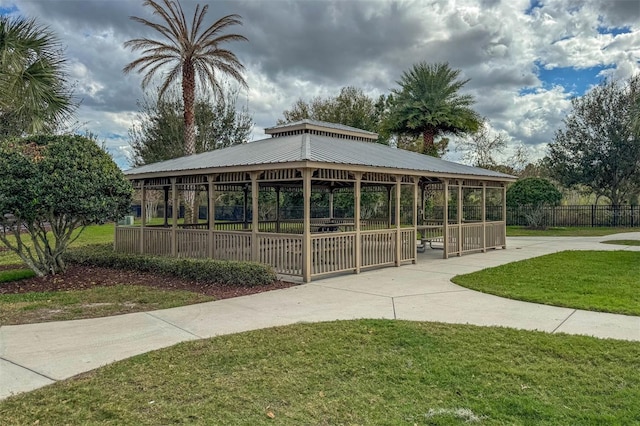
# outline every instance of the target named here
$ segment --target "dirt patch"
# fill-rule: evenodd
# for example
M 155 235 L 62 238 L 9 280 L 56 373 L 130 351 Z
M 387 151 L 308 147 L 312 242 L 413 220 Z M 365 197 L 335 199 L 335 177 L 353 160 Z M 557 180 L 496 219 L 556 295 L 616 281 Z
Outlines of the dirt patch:
M 66 272 L 61 275 L 31 278 L 5 283 L 0 283 L 0 294 L 55 291 L 81 290 L 99 286 L 108 286 L 124 284 L 134 284 L 169 290 L 184 290 L 215 297 L 217 299 L 223 299 L 241 296 L 290 287 L 297 284 L 284 281 L 277 281 L 269 285 L 252 287 L 244 286 L 231 286 L 215 284 L 205 284 L 170 276 L 151 273 L 107 268 L 79 266 L 69 266 Z M 14 265 L 0 266 L 0 270 L 18 269 L 23 267 Z

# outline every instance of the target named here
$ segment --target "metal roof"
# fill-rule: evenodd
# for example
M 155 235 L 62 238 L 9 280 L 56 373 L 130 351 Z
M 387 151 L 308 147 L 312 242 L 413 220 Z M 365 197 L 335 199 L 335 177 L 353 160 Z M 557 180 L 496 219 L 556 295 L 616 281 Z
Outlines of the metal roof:
M 413 152 L 371 142 L 363 142 L 311 134 L 297 134 L 297 135 L 273 137 L 226 148 L 137 167 L 123 172 L 130 178 L 150 177 L 156 174 L 166 175 L 173 172 L 196 174 L 203 170 L 208 169 L 262 165 L 275 165 L 285 163 L 313 162 L 349 166 L 363 166 L 369 168 L 384 168 L 419 172 L 424 174 L 447 175 L 462 175 L 471 178 L 489 178 L 493 180 L 515 180 L 514 176 L 475 167 L 468 166 Z

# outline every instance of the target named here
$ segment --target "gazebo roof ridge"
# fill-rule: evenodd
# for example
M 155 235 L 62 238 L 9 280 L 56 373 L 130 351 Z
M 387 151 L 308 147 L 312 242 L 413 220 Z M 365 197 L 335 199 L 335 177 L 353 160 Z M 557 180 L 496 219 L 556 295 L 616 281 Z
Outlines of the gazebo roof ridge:
M 276 125 L 265 129 L 265 134 L 269 134 L 273 137 L 278 137 L 282 135 L 290 135 L 296 132 L 303 133 L 321 132 L 327 135 L 333 136 L 334 135 L 339 136 L 354 137 L 360 139 L 374 141 L 379 137 L 377 133 L 342 124 L 310 119 L 304 119 L 294 122 Z

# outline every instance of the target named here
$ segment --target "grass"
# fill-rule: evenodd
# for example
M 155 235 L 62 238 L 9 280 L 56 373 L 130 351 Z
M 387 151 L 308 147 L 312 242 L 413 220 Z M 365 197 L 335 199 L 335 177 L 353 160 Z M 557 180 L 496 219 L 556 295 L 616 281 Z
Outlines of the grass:
M 640 228 L 626 228 L 604 227 L 552 227 L 545 230 L 534 230 L 521 226 L 507 226 L 507 236 L 513 237 L 526 236 L 564 236 L 568 237 L 573 236 L 605 236 L 619 233 L 634 232 L 640 232 Z
M 572 308 L 632 315 L 640 315 L 640 252 L 614 251 L 565 251 L 482 270 L 474 273 L 455 276 L 452 281 L 467 288 L 514 299 Z
M 486 425 L 521 424 L 551 425 L 564 424 L 596 425 L 605 424 L 637 424 L 640 420 L 639 343 L 475 326 L 376 320 L 360 320 L 317 324 L 301 324 L 183 343 L 170 348 L 137 356 L 27 394 L 19 395 L 0 402 L 0 415 L 4 425 L 41 424 L 171 424 L 388 425 L 444 425 L 474 423 Z
M 76 241 L 71 245 L 74 246 L 104 243 L 113 243 L 114 233 L 115 233 L 114 224 L 105 224 L 103 225 L 92 225 L 87 227 Z M 14 253 L 8 250 L 0 250 L 0 265 L 22 265 L 23 263 L 21 259 Z M 26 235 L 22 242 L 30 243 L 30 237 Z M 5 246 L 0 243 L 1 248 Z
M 5 325 L 34 323 L 109 316 L 127 313 L 169 308 L 214 300 L 212 297 L 186 291 L 156 289 L 151 287 L 129 284 L 122 285 L 95 287 L 84 290 L 8 294 L 0 295 L 0 324 Z
M 11 270 L 0 271 L 0 283 L 15 281 L 23 279 L 31 278 L 37 275 L 29 269 L 9 269 Z
M 622 240 L 612 240 L 602 241 L 602 243 L 607 244 L 621 245 L 634 246 L 640 246 L 640 240 L 629 240 L 626 239 Z

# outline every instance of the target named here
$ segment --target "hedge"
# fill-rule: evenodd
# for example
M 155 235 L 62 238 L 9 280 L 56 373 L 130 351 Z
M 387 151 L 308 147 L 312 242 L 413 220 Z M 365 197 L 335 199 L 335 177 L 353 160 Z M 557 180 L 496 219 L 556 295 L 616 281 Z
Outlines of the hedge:
M 276 279 L 276 274 L 270 266 L 254 262 L 243 262 L 206 259 L 191 259 L 129 254 L 114 252 L 111 244 L 96 244 L 69 248 L 64 255 L 64 260 L 70 264 L 142 271 L 163 274 L 169 274 L 181 278 L 207 284 L 218 284 L 234 286 L 256 286 L 272 284 Z

